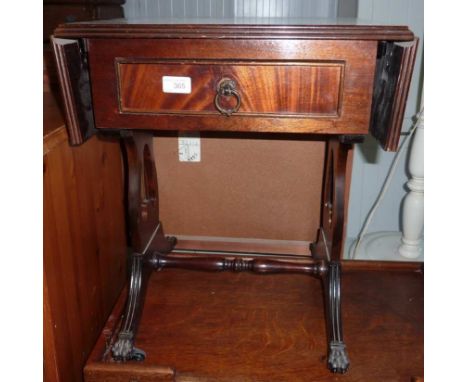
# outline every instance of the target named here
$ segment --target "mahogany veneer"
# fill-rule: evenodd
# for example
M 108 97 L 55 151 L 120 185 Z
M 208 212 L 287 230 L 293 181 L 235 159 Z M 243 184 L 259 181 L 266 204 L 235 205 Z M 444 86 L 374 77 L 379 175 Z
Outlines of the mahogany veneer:
M 71 143 L 78 144 L 95 132 L 93 127 L 106 129 L 196 130 L 313 133 L 354 135 L 371 133 L 379 139 L 385 149 L 395 150 L 401 126 L 418 41 L 407 27 L 371 25 L 330 20 L 328 24 L 321 19 L 317 25 L 303 25 L 295 19 L 293 25 L 276 25 L 274 20 L 255 26 L 241 19 L 225 20 L 222 25 L 205 24 L 199 20 L 138 20 L 74 23 L 59 26 L 55 32 L 55 44 L 67 114 Z M 236 81 L 241 98 L 239 110 L 227 119 L 216 113 L 213 107 L 217 85 L 225 76 Z M 161 77 L 167 69 L 172 75 L 190 77 L 194 83 L 194 92 L 190 94 L 162 94 L 160 85 Z M 89 113 L 89 101 L 92 96 L 94 114 Z
M 238 115 L 252 114 L 260 117 L 275 113 L 279 116 L 296 115 L 326 115 L 338 116 L 340 104 L 341 82 L 344 69 L 344 64 L 323 64 L 317 65 L 291 62 L 289 65 L 282 62 L 255 63 L 241 62 L 234 63 L 226 62 L 197 61 L 196 65 L 189 61 L 170 61 L 131 63 L 119 60 L 117 64 L 120 102 L 120 112 L 167 114 L 171 113 L 188 114 L 219 114 L 213 102 L 216 92 L 217 79 L 228 77 L 237 81 L 242 100 Z M 190 96 L 178 94 L 162 93 L 162 76 L 177 76 L 190 77 L 192 80 Z
M 271 41 L 259 40 L 238 41 L 234 40 L 154 40 L 150 39 L 124 40 L 90 39 L 88 43 L 90 68 L 93 87 L 92 94 L 97 128 L 174 130 L 247 131 L 308 133 L 325 133 L 363 134 L 368 133 L 377 43 L 368 41 L 304 41 L 299 45 L 296 41 L 286 40 Z M 214 108 L 217 82 L 226 77 L 235 80 L 242 98 L 239 111 L 227 119 Z M 163 75 L 192 78 L 192 94 L 167 94 L 162 92 L 161 79 Z

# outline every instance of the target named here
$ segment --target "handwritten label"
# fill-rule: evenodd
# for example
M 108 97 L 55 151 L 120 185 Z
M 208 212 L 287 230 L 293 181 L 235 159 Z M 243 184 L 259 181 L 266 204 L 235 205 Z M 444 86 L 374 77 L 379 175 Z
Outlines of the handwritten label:
M 191 77 L 163 76 L 162 78 L 163 90 L 164 94 L 165 93 L 191 94 Z
M 179 146 L 179 162 L 201 162 L 201 151 L 200 134 L 197 132 L 179 132 L 179 136 L 178 140 Z

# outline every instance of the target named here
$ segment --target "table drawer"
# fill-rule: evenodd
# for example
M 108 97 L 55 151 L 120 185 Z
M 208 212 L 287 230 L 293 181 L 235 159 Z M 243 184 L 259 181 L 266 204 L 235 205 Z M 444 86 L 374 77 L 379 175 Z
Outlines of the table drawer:
M 256 63 L 248 62 L 224 62 L 198 61 L 194 63 L 187 61 L 177 61 L 167 62 L 117 62 L 120 112 L 163 114 L 220 115 L 238 115 L 267 116 L 271 115 L 312 117 L 317 116 L 337 117 L 339 113 L 341 88 L 344 69 L 344 63 L 303 63 L 291 62 L 286 64 L 279 62 Z M 231 93 L 222 95 L 223 86 L 232 86 Z
M 94 114 L 97 128 L 175 130 L 242 131 L 341 134 L 364 134 L 368 133 L 375 68 L 376 41 L 280 40 L 217 40 L 131 39 L 107 40 L 89 39 L 88 51 Z

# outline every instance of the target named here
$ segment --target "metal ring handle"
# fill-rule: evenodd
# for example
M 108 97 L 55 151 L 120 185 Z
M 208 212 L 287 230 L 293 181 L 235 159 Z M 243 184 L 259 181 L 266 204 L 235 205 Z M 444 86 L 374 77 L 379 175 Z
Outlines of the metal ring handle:
M 217 89 L 217 93 L 214 101 L 216 109 L 221 113 L 227 116 L 229 116 L 239 110 L 241 102 L 241 96 L 236 89 L 236 82 L 229 78 L 223 78 L 218 82 Z M 221 97 L 229 97 L 233 95 L 236 99 L 236 104 L 233 108 L 225 109 L 220 105 L 220 101 Z

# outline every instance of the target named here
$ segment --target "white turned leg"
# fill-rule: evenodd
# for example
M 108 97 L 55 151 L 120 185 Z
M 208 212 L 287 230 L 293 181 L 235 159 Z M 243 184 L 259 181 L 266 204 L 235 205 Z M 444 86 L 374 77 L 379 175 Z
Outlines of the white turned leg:
M 407 184 L 410 191 L 406 196 L 403 202 L 402 221 L 402 235 L 401 244 L 398 251 L 402 256 L 413 259 L 419 257 L 423 251 L 423 235 L 424 213 L 424 120 L 422 115 L 420 122 L 416 129 L 409 159 L 409 170 L 411 178 Z

